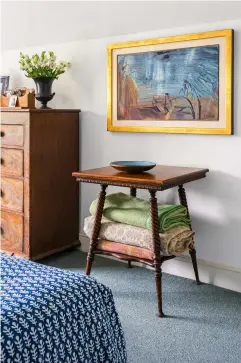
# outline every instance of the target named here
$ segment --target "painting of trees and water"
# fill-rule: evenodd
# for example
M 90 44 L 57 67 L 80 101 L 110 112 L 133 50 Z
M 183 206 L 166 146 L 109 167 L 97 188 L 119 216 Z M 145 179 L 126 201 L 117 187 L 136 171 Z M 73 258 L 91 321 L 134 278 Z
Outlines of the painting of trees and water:
M 217 121 L 219 117 L 219 45 L 206 46 L 141 53 L 118 55 L 117 98 L 117 120 L 147 120 L 156 121 L 169 120 L 187 120 L 210 121 Z

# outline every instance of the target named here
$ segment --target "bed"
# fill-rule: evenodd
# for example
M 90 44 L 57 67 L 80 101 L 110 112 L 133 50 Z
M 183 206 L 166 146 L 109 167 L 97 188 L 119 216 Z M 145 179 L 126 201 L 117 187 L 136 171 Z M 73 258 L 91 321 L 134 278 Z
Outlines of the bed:
M 15 257 L 1 254 L 1 282 L 2 286 L 1 309 L 1 362 L 12 363 L 71 363 L 123 363 L 127 362 L 124 336 L 120 322 L 116 311 L 112 294 L 109 288 L 98 282 L 93 278 L 84 276 L 84 275 L 50 267 Z

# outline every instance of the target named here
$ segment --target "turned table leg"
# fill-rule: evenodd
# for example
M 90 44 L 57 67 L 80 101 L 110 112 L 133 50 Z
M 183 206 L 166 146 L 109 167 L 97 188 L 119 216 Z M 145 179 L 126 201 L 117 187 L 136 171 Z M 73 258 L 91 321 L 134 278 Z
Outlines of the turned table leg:
M 133 266 L 131 264 L 131 260 L 128 260 L 127 268 L 128 266 L 128 268 L 132 268 Z
M 86 275 L 90 274 L 93 261 L 96 247 L 98 240 L 100 230 L 101 226 L 101 222 L 103 211 L 106 193 L 106 189 L 108 185 L 101 185 L 101 191 L 99 194 L 96 213 L 95 218 L 92 234 L 92 239 L 91 237 L 89 251 L 87 257 L 86 271 Z
M 130 189 L 130 195 L 134 197 L 136 197 L 136 192 L 137 194 L 136 189 L 137 188 L 132 187 Z
M 161 268 L 160 245 L 159 227 L 158 216 L 158 209 L 157 204 L 156 191 L 152 190 L 149 190 L 150 196 L 150 212 L 151 216 L 152 234 L 153 245 L 154 259 L 155 276 L 156 286 L 157 299 L 158 305 L 158 311 L 157 315 L 160 317 L 164 317 L 164 314 L 162 310 L 162 272 Z
M 193 246 L 189 249 L 189 252 L 192 262 L 196 280 L 196 282 L 199 286 L 201 283 L 199 279 L 198 266 L 197 267 L 196 250 L 193 242 Z M 181 184 L 178 189 L 180 204 L 187 208 L 187 214 L 190 219 L 190 217 L 187 201 L 186 194 L 184 187 Z M 190 227 L 192 230 L 191 221 L 190 223 Z
M 137 193 L 136 188 L 132 187 L 130 189 L 130 195 L 134 197 L 136 197 Z M 126 267 L 131 268 L 132 268 L 131 261 L 130 259 L 128 262 L 128 266 Z

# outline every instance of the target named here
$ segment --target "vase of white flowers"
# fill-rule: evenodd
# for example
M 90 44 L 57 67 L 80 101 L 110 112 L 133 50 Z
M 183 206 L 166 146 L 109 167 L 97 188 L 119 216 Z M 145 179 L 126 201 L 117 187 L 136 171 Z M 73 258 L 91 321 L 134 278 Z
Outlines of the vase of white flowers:
M 33 79 L 36 85 L 36 93 L 35 98 L 42 103 L 41 109 L 47 109 L 47 103 L 54 97 L 55 93 L 52 93 L 52 85 L 54 80 L 59 78 L 60 75 L 63 74 L 70 65 L 69 62 L 60 61 L 58 64 L 56 61 L 56 57 L 53 51 L 48 52 L 44 51 L 40 55 L 34 54 L 31 58 L 27 55 L 20 53 L 20 58 L 19 62 L 21 70 L 25 71 L 26 76 Z

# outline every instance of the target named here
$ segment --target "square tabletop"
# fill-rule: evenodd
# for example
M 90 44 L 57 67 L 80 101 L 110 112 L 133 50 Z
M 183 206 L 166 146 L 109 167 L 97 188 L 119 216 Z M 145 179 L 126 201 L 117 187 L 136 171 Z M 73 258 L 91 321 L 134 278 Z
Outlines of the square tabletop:
M 109 166 L 100 168 L 74 172 L 72 175 L 79 181 L 90 183 L 94 183 L 112 185 L 127 187 L 132 187 L 146 189 L 155 189 L 159 190 L 166 189 L 199 179 L 204 178 L 209 169 L 205 169 L 186 167 L 158 165 L 149 171 L 136 174 L 131 174 L 124 172 L 120 172 Z

